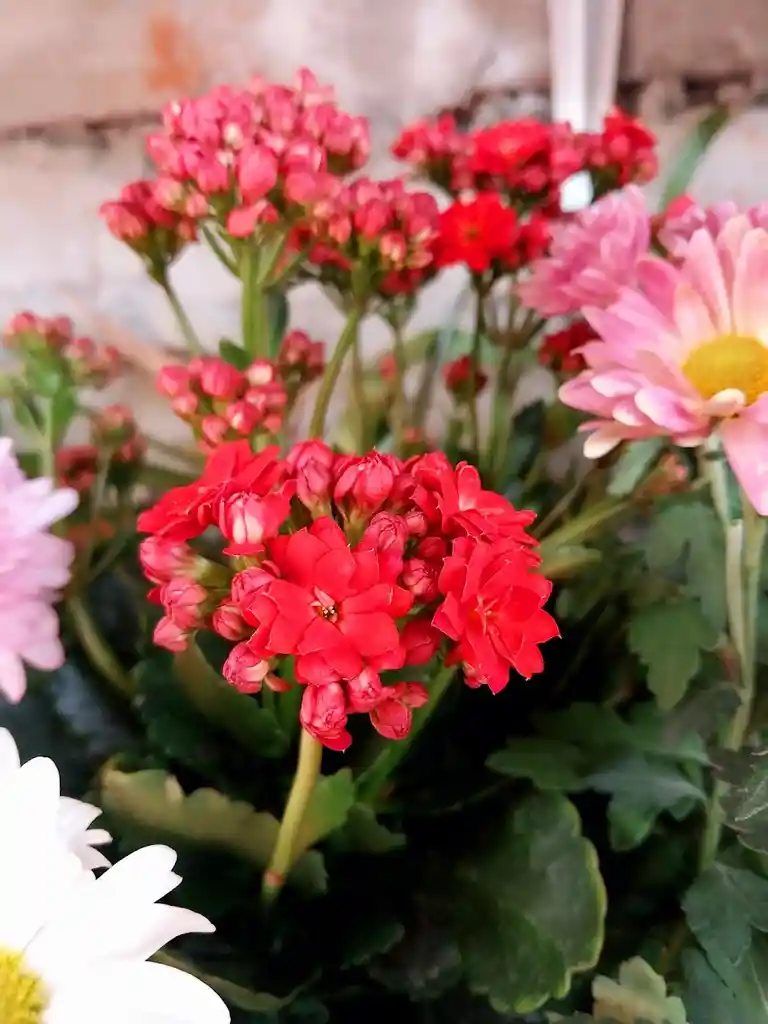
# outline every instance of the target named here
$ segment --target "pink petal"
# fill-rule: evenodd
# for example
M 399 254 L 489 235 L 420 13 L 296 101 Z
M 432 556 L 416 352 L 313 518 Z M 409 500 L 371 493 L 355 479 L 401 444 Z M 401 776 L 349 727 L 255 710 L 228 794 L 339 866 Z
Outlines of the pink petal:
M 737 479 L 748 499 L 760 515 L 768 515 L 768 427 L 748 417 L 742 417 L 725 421 L 719 429 L 726 457 Z
M 768 342 L 768 301 L 766 297 L 766 282 L 768 278 L 768 233 L 759 228 L 751 231 L 745 236 L 735 267 L 735 275 L 733 287 L 733 308 L 735 333 L 748 337 L 754 337 Z

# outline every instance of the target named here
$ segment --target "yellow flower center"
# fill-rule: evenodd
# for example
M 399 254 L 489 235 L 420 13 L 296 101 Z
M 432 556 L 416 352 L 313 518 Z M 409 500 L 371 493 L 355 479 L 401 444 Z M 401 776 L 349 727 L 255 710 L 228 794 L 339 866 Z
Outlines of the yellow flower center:
M 27 969 L 21 954 L 0 949 L 0 1021 L 4 1024 L 42 1024 L 44 1013 L 47 1007 L 47 995 L 41 979 L 35 974 Z
M 755 337 L 735 335 L 726 335 L 703 343 L 691 352 L 681 370 L 703 398 L 708 399 L 725 390 L 735 389 L 744 393 L 747 404 L 751 404 L 768 390 L 768 347 Z

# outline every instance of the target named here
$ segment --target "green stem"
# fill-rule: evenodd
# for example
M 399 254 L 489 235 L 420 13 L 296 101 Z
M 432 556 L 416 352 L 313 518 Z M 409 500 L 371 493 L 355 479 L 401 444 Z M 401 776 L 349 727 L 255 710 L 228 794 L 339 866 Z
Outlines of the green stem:
M 399 319 L 392 324 L 394 345 L 393 349 L 395 370 L 393 402 L 392 407 L 392 430 L 394 442 L 394 450 L 396 455 L 402 455 L 405 443 L 406 413 L 405 379 L 406 369 L 406 355 L 401 321 Z
M 203 236 L 213 253 L 226 269 L 236 276 L 238 276 L 237 266 L 232 256 L 225 251 L 224 247 L 211 228 L 203 225 L 202 232 Z
M 52 401 L 45 401 L 42 415 L 42 426 L 39 437 L 40 476 L 54 480 L 56 476 L 55 467 L 56 439 L 54 435 L 54 426 Z
M 745 494 L 741 495 L 742 518 L 733 522 L 730 518 L 727 497 L 727 463 L 721 459 L 710 459 L 703 464 L 709 479 L 714 503 L 724 529 L 726 552 L 725 586 L 729 633 L 738 656 L 740 681 L 739 706 L 720 738 L 722 749 L 739 752 L 748 735 L 755 701 L 756 679 L 756 628 L 763 549 L 766 530 L 766 519 L 757 514 Z M 702 872 L 714 863 L 719 849 L 724 823 L 723 799 L 727 792 L 727 784 L 718 779 L 713 786 L 706 812 L 706 822 L 699 852 L 699 867 Z
M 476 301 L 475 320 L 472 348 L 472 357 L 473 365 L 470 372 L 476 372 L 480 369 L 482 350 L 482 341 L 485 328 L 485 291 L 476 283 L 475 288 Z M 479 397 L 475 389 L 468 403 L 469 431 L 469 447 L 476 460 L 480 451 L 480 435 L 478 401 Z
M 99 630 L 82 598 L 78 596 L 72 596 L 67 599 L 66 604 L 77 636 L 85 652 L 93 665 L 116 692 L 124 698 L 131 699 L 135 696 L 135 689 L 132 679 L 122 666 Z
M 242 288 L 241 297 L 241 322 L 242 344 L 245 351 L 250 355 L 257 358 L 265 358 L 269 356 L 269 326 L 267 294 L 260 277 L 262 269 L 260 265 L 259 254 L 252 246 L 246 245 L 241 254 L 239 268 Z
M 597 532 L 607 523 L 621 515 L 631 506 L 627 500 L 610 498 L 595 503 L 571 519 L 562 526 L 545 537 L 541 542 L 540 551 L 543 557 L 558 548 L 580 542 Z
M 204 352 L 204 348 L 198 337 L 184 308 L 168 278 L 164 275 L 158 282 L 163 290 L 173 311 L 189 352 L 195 354 L 200 354 Z
M 355 448 L 360 455 L 368 450 L 368 415 L 366 406 L 365 387 L 365 372 L 360 349 L 360 340 L 358 334 L 355 338 L 352 348 L 352 367 L 351 384 L 352 400 L 355 417 Z
M 262 879 L 262 898 L 265 904 L 270 904 L 276 899 L 283 887 L 294 861 L 296 843 L 313 792 L 320 773 L 323 749 L 322 745 L 302 728 L 300 740 L 298 763 L 271 859 Z
M 325 423 L 330 402 L 344 362 L 346 355 L 355 344 L 363 311 L 360 307 L 355 306 L 350 312 L 344 329 L 336 345 L 331 358 L 326 367 L 318 392 L 315 406 L 309 429 L 309 436 L 322 438 L 325 430 Z
M 359 777 L 357 783 L 358 798 L 368 803 L 375 804 L 382 787 L 409 752 L 413 744 L 431 717 L 457 672 L 456 666 L 442 666 L 429 687 L 429 701 L 422 707 L 414 711 L 411 730 L 405 738 L 399 741 L 388 743 L 374 761 Z

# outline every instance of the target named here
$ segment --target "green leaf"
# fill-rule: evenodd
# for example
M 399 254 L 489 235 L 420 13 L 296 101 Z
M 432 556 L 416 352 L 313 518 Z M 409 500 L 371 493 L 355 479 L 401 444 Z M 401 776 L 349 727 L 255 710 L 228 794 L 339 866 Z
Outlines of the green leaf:
M 726 618 L 724 578 L 725 568 L 725 557 L 722 531 L 712 508 L 704 503 L 687 501 L 669 505 L 654 518 L 644 545 L 644 552 L 647 564 L 652 571 L 663 572 L 671 570 L 684 572 L 685 592 L 699 600 L 705 617 L 714 629 L 723 630 Z
M 190 643 L 186 650 L 173 656 L 173 676 L 169 675 L 169 685 L 177 685 L 191 705 L 212 724 L 239 742 L 250 752 L 266 758 L 280 758 L 286 753 L 290 740 L 281 730 L 276 718 L 271 712 L 261 707 L 253 697 L 240 693 L 228 684 L 212 667 L 195 643 Z
M 663 710 L 673 709 L 685 695 L 688 685 L 700 669 L 702 650 L 710 649 L 717 643 L 718 635 L 704 618 L 697 600 L 680 600 L 670 603 L 643 607 L 633 612 L 629 622 L 628 645 L 646 667 L 648 685 Z
M 683 902 L 689 928 L 706 952 L 721 956 L 735 967 L 751 947 L 752 929 L 768 932 L 768 881 L 750 871 L 721 864 L 716 864 L 698 877 L 688 891 Z
M 202 787 L 187 796 L 175 777 L 163 771 L 152 769 L 129 773 L 107 768 L 101 775 L 101 803 L 105 811 L 119 820 L 141 831 L 164 837 L 173 846 L 177 841 L 227 852 L 260 868 L 266 867 L 277 837 L 279 823 L 273 815 L 258 811 L 245 801 L 233 800 L 217 790 Z M 314 851 L 301 857 L 290 873 L 289 882 L 321 892 L 325 885 L 321 854 Z M 319 880 L 322 876 L 323 884 L 318 891 Z
M 768 854 L 768 748 L 758 751 L 727 752 L 722 750 L 713 756 L 716 773 L 728 787 L 723 799 L 726 825 L 735 831 L 742 845 L 759 853 Z
M 592 991 L 595 1002 L 593 1013 L 598 1024 L 602 1021 L 618 1024 L 687 1024 L 686 1011 L 683 1003 L 679 998 L 667 995 L 666 982 L 642 958 L 635 958 L 622 964 L 616 981 L 599 975 L 593 983 Z
M 346 821 L 333 835 L 332 840 L 333 849 L 343 852 L 354 852 L 380 854 L 403 848 L 407 842 L 404 834 L 393 832 L 377 820 L 375 812 L 369 805 L 358 803 L 350 808 Z
M 282 290 L 271 289 L 266 293 L 267 315 L 269 330 L 269 349 L 271 358 L 276 358 L 287 329 L 289 318 L 289 306 L 286 293 Z
M 747 1018 L 744 1017 L 737 998 L 714 969 L 703 952 L 697 949 L 683 951 L 682 962 L 685 981 L 684 1001 L 692 1022 L 696 1024 L 747 1024 Z M 759 1024 L 759 1021 L 749 1021 L 749 1024 Z
M 242 371 L 246 369 L 252 361 L 251 357 L 244 349 L 228 339 L 222 339 L 219 344 L 219 355 L 223 360 L 237 369 Z
M 705 794 L 702 788 L 694 784 L 673 764 L 638 755 L 628 757 L 590 775 L 585 781 L 585 786 L 610 795 L 608 813 L 611 843 L 614 849 L 621 851 L 635 848 L 648 837 L 658 816 L 667 810 L 680 820 L 691 812 L 697 803 L 704 802 Z
M 743 956 L 738 965 L 734 965 L 716 952 L 710 952 L 705 956 L 697 951 L 684 954 L 683 964 L 687 983 L 685 1001 L 694 1024 L 768 1024 L 768 941 L 763 934 L 754 934 L 748 953 Z
M 573 974 L 593 967 L 602 947 L 605 910 L 605 892 L 594 848 L 581 834 L 578 813 L 570 802 L 557 794 L 542 794 L 529 797 L 497 827 L 493 836 L 459 867 L 456 892 L 453 904 L 464 971 L 471 992 L 486 995 L 497 1013 L 526 1013 L 538 1008 L 551 997 L 563 997 L 569 991 Z
M 48 425 L 49 435 L 54 446 L 58 446 L 66 434 L 77 411 L 77 400 L 74 388 L 64 382 L 51 399 L 48 414 L 49 421 Z
M 343 769 L 331 776 L 321 776 L 315 786 L 297 836 L 294 848 L 296 854 L 309 849 L 321 840 L 343 826 L 356 799 L 356 791 L 351 769 Z
M 672 200 L 686 193 L 692 181 L 699 164 L 713 142 L 730 121 L 731 113 L 727 106 L 718 106 L 706 113 L 697 123 L 690 134 L 683 142 L 681 149 L 672 163 L 672 168 L 669 172 L 661 195 L 661 209 L 664 210 Z
M 579 788 L 589 765 L 588 759 L 584 752 L 575 745 L 561 740 L 542 737 L 522 737 L 509 740 L 505 748 L 490 755 L 486 762 L 487 768 L 509 777 L 530 779 L 539 790 L 572 791 Z
M 608 488 L 608 493 L 615 497 L 625 497 L 634 491 L 657 461 L 666 445 L 666 440 L 662 438 L 650 438 L 625 445 L 619 458 L 612 469 L 610 482 Z

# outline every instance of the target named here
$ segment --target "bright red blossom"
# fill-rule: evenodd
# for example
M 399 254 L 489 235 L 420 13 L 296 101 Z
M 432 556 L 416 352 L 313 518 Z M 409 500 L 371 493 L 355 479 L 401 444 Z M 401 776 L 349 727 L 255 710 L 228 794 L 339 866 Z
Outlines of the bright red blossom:
M 454 542 L 452 554 L 446 559 L 439 580 L 439 588 L 445 599 L 436 612 L 433 621 L 434 626 L 458 644 L 448 657 L 451 662 L 462 664 L 468 685 L 487 684 L 494 693 L 506 687 L 511 668 L 527 679 L 544 668 L 538 644 L 559 635 L 555 620 L 542 608 L 551 593 L 551 583 L 533 572 L 537 559 L 531 552 L 510 541 L 492 544 L 461 538 Z

